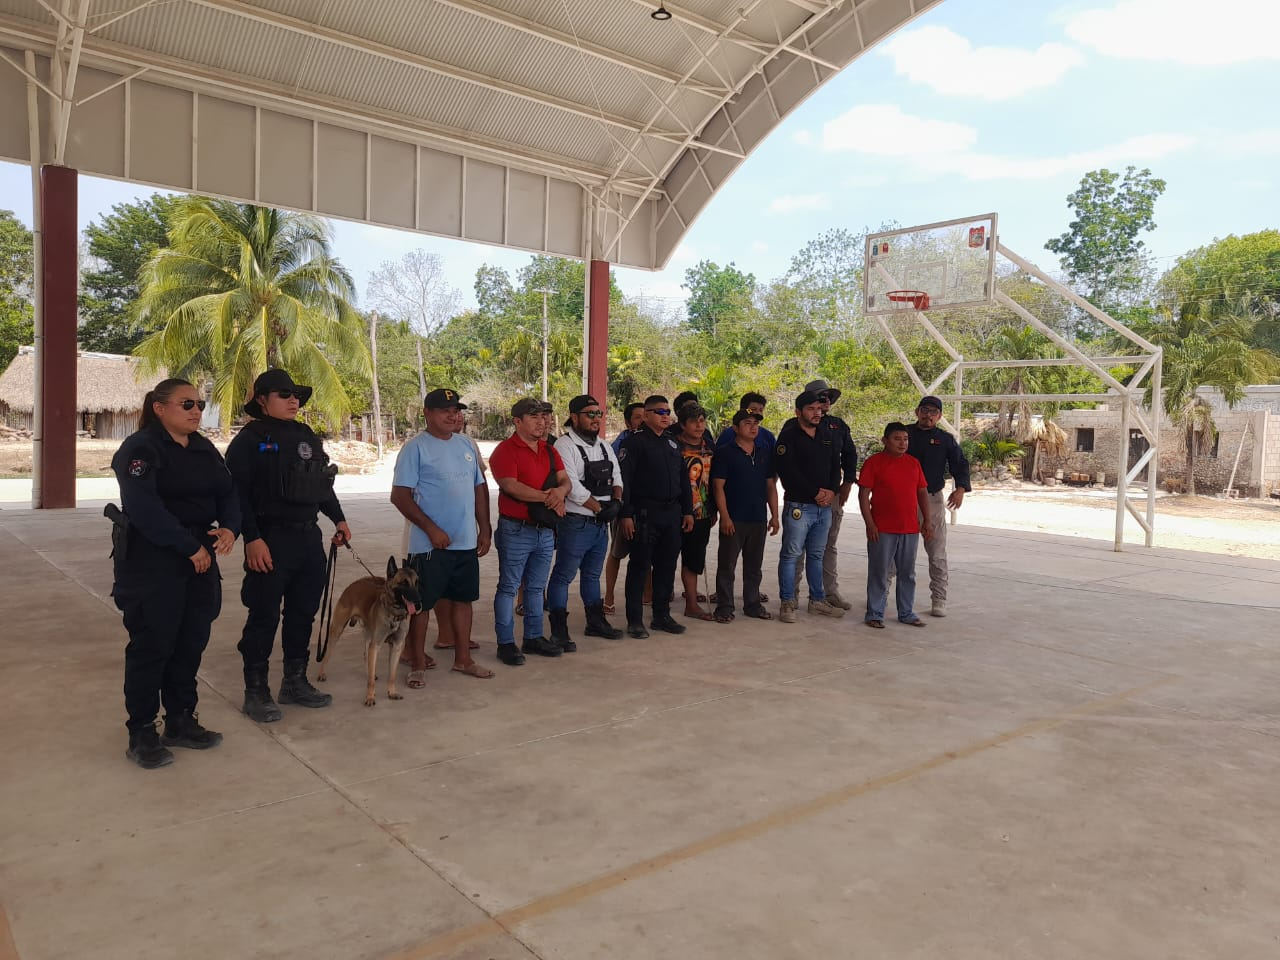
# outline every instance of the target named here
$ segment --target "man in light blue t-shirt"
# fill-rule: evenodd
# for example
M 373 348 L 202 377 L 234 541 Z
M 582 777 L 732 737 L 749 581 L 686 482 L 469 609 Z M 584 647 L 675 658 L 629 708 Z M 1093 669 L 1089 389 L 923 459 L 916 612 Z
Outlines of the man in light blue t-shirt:
M 454 671 L 485 679 L 494 674 L 474 662 L 471 655 L 472 605 L 479 597 L 479 558 L 489 552 L 491 537 L 488 489 L 476 449 L 466 437 L 454 431 L 465 407 L 456 391 L 439 388 L 428 393 L 423 402 L 427 428 L 402 447 L 395 465 L 391 502 L 411 524 L 408 563 L 417 574 L 424 608 L 411 619 L 406 645 L 411 660 L 408 687 L 421 688 L 431 664 L 424 648 L 430 609 L 436 607 L 440 636 L 454 641 Z

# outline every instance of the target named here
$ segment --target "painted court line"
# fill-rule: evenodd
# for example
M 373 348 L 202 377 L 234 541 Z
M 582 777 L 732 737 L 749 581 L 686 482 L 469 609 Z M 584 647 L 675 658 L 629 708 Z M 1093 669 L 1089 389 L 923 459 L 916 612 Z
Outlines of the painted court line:
M 491 919 L 456 929 L 418 947 L 390 955 L 386 960 L 431 960 L 469 943 L 499 935 L 512 935 L 517 926 L 573 906 L 628 883 L 713 852 L 755 838 L 835 809 L 854 799 L 909 780 L 949 764 L 1118 705 L 1157 688 L 1171 684 L 1180 678 L 1166 676 L 1136 687 L 1090 701 L 958 749 L 939 754 L 914 765 L 875 778 L 850 785 L 801 804 L 774 813 L 596 877 L 495 915 Z
M 7 913 L 2 905 L 0 905 L 0 960 L 20 960 L 12 935 Z

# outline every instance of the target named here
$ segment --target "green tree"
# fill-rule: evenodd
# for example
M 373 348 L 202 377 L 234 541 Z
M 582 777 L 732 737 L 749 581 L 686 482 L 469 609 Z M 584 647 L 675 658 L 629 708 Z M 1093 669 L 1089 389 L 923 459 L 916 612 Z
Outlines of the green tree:
M 157 193 L 139 202 L 115 204 L 112 211 L 87 227 L 85 233 L 89 260 L 82 272 L 79 298 L 80 326 L 77 339 L 85 350 L 129 354 L 149 332 L 138 325 L 136 312 L 142 271 L 157 250 L 166 246 L 170 215 L 182 198 Z
M 372 375 L 364 323 L 351 304 L 353 291 L 349 273 L 330 253 L 331 229 L 319 218 L 246 204 L 196 197 L 183 199 L 173 212 L 168 248 L 157 251 L 144 270 L 138 318 L 156 329 L 135 350 L 153 370 L 164 368 L 174 376 L 212 377 L 214 399 L 221 407 L 224 426 L 237 414 L 257 374 L 271 367 L 285 367 L 298 381 L 316 388 L 311 407 L 334 423 L 353 408 L 339 369 L 342 365 L 367 379 Z
M 1077 190 L 1067 197 L 1067 203 L 1074 213 L 1074 218 L 1065 233 L 1045 243 L 1046 249 L 1059 255 L 1062 267 L 1090 301 L 1105 310 L 1133 303 L 1151 273 L 1140 235 L 1155 229 L 1154 210 L 1156 201 L 1166 188 L 1166 181 L 1153 177 L 1149 169 L 1138 170 L 1130 165 L 1123 175 L 1104 169 L 1091 171 L 1083 177 Z
M 32 294 L 33 288 L 33 236 L 11 211 L 0 210 L 0 370 L 5 369 L 21 346 L 32 344 L 34 332 Z
M 752 316 L 756 283 L 754 275 L 740 272 L 732 262 L 722 268 L 710 260 L 702 260 L 697 265 L 686 270 L 683 287 L 689 291 L 687 306 L 687 323 L 692 330 L 718 338 L 722 326 L 732 329 L 739 329 L 749 324 Z
M 1158 290 L 1160 300 L 1178 319 L 1211 321 L 1216 318 L 1238 314 L 1250 315 L 1256 322 L 1251 333 L 1251 345 L 1280 353 L 1280 231 L 1272 229 L 1242 236 L 1232 235 L 1190 252 L 1179 259 L 1161 279 Z
M 792 258 L 784 280 L 793 287 L 800 299 L 803 311 L 810 323 L 819 326 L 835 326 L 849 320 L 860 312 L 862 275 L 867 231 L 856 233 L 843 228 L 826 230 L 808 243 Z M 892 229 L 892 225 L 883 225 L 880 229 Z

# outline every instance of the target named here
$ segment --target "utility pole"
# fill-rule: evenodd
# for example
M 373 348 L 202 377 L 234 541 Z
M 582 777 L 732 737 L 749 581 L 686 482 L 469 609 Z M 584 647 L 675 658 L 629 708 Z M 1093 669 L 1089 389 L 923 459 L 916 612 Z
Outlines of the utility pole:
M 379 319 L 377 312 L 372 312 L 370 316 L 370 343 L 373 374 L 372 381 L 372 394 L 377 448 L 379 461 L 384 457 L 383 439 L 383 426 L 381 416 L 380 393 L 378 379 L 378 368 L 376 330 Z
M 552 291 L 547 288 L 540 288 L 533 291 L 542 293 L 543 299 L 542 324 L 542 401 L 548 400 L 549 366 L 548 352 L 549 344 L 549 337 L 548 296 Z

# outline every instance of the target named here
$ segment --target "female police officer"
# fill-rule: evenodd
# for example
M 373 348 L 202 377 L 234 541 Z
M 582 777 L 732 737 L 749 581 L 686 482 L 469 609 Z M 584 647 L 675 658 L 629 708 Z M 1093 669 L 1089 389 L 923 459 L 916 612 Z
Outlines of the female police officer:
M 316 690 L 307 679 L 311 629 L 322 596 L 326 573 L 326 556 L 316 517 L 319 509 L 336 524 L 335 544 L 350 539 L 350 531 L 332 487 L 336 469 L 330 465 L 318 435 L 295 417 L 312 395 L 312 387 L 296 385 L 286 371 L 272 368 L 258 377 L 245 410 L 252 418 L 227 448 L 227 463 L 239 494 L 243 519 L 246 570 L 240 594 L 248 612 L 239 647 L 243 658 L 245 685 L 244 713 L 259 723 L 279 720 L 282 715 L 268 688 L 268 669 L 283 600 L 283 678 L 279 691 L 279 702 L 317 708 L 329 705 L 333 697 Z
M 203 728 L 197 720 L 197 671 L 221 602 L 221 579 L 214 556 L 230 552 L 240 527 L 240 507 L 229 472 L 214 445 L 197 432 L 205 404 L 189 381 L 167 378 L 146 395 L 139 430 L 126 439 L 112 459 L 125 513 L 116 517 L 113 596 L 130 637 L 125 653 L 125 696 L 129 736 L 128 757 L 146 769 L 170 764 L 174 758 L 167 745 L 204 749 L 220 744 L 222 735 Z M 163 738 L 156 733 L 155 722 L 162 699 L 166 713 Z

